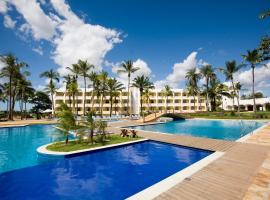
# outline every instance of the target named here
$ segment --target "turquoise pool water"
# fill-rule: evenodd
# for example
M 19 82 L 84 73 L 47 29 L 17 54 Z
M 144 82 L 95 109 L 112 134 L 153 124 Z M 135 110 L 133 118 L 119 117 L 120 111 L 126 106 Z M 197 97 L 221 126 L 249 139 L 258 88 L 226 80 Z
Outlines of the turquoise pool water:
M 63 140 L 64 138 L 62 133 L 58 130 L 53 127 L 53 125 L 32 125 L 30 126 L 21 127 L 5 128 L 0 128 L 0 173 L 7 171 L 36 165 L 40 163 L 49 161 L 49 159 L 43 159 L 37 156 L 36 148 L 42 145 L 58 140 Z
M 217 139 L 228 140 L 233 141 L 238 139 L 258 128 L 265 124 L 262 122 L 254 121 L 232 120 L 201 120 L 194 119 L 190 120 L 180 120 L 159 124 L 148 125 L 138 126 L 132 126 L 128 128 L 141 130 L 158 132 L 174 134 L 180 134 L 193 136 L 198 137 L 203 137 Z

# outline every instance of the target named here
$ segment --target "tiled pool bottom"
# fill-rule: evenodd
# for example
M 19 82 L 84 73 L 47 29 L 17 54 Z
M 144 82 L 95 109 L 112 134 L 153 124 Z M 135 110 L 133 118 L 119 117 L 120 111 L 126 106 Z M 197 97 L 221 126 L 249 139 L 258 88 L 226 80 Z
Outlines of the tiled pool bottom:
M 166 133 L 184 135 L 188 135 L 196 137 L 203 137 L 208 138 L 225 140 L 234 141 L 242 137 L 260 127 L 266 123 L 256 121 L 234 120 L 215 120 L 193 119 L 190 120 L 180 120 L 164 123 L 154 124 L 148 125 L 134 126 L 126 127 L 128 128 L 147 131 Z
M 185 147 L 150 141 L 94 152 L 70 158 L 63 158 L 57 161 L 50 163 L 8 172 L 0 174 L 0 195 L 2 200 L 20 199 L 35 200 L 59 199 L 63 200 L 100 199 L 124 199 L 158 182 L 198 161 L 211 154 L 212 152 L 203 150 Z

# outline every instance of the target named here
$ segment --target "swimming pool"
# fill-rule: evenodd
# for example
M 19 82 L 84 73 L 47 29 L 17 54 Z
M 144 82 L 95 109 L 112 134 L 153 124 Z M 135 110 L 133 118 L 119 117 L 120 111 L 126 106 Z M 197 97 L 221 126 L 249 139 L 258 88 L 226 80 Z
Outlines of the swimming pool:
M 42 145 L 58 140 L 63 140 L 64 138 L 63 134 L 58 130 L 53 127 L 53 125 L 32 125 L 28 126 L 17 127 L 7 128 L 0 128 L 0 173 L 7 171 L 21 168 L 36 165 L 40 163 L 49 161 L 49 159 L 41 159 L 37 155 L 36 148 Z
M 265 124 L 262 122 L 254 121 L 232 120 L 201 120 L 193 119 L 191 120 L 178 120 L 165 123 L 137 126 L 130 126 L 129 128 L 147 131 L 160 132 L 164 133 L 188 135 L 198 137 L 204 137 L 208 138 L 217 139 L 228 140 L 233 141 L 238 139 L 258 128 Z
M 124 199 L 156 183 L 185 168 L 211 154 L 212 152 L 203 150 L 185 147 L 150 141 L 147 141 L 123 146 L 100 151 L 101 150 L 74 157 L 68 157 L 49 163 L 26 168 L 7 172 L 0 174 L 0 190 L 1 200 L 20 199 L 33 199 L 37 200 L 46 199 L 77 200 L 86 199 Z

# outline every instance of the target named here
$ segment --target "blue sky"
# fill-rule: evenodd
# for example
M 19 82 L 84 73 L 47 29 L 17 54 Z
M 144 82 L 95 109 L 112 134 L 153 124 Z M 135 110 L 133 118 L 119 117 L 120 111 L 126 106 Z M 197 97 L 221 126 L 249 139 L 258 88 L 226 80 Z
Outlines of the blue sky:
M 67 1 L 59 0 L 46 1 L 42 0 L 29 0 L 25 2 L 16 0 L 7 1 L 1 0 L 0 7 L 0 29 L 1 33 L 0 42 L 0 55 L 11 51 L 20 59 L 28 63 L 32 74 L 31 78 L 35 87 L 40 88 L 45 84 L 45 80 L 38 78 L 41 72 L 50 68 L 54 68 L 62 74 L 68 73 L 64 68 L 79 58 L 85 59 L 109 72 L 125 83 L 126 77 L 115 74 L 120 62 L 131 58 L 141 70 L 138 74 L 151 74 L 153 80 L 160 87 L 165 84 L 169 84 L 175 87 L 184 87 L 184 74 L 187 69 L 206 63 L 210 63 L 215 67 L 223 66 L 226 60 L 235 59 L 239 62 L 243 61 L 241 55 L 248 49 L 254 49 L 258 44 L 261 36 L 269 32 L 270 20 L 259 20 L 258 15 L 269 8 L 269 2 L 260 0 L 219 1 L 209 0 L 202 1 L 152 0 L 145 1 L 139 0 L 134 1 L 116 0 L 71 0 Z M 269 69 L 258 69 L 257 89 L 270 95 Z M 237 75 L 247 88 L 251 87 L 249 82 L 250 74 L 247 68 Z

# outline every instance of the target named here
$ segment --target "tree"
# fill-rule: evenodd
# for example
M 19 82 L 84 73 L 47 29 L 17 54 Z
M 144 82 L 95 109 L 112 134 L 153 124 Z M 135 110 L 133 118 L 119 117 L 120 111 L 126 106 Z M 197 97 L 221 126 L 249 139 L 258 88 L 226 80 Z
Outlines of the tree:
M 240 114 L 239 95 L 238 97 L 237 92 L 235 87 L 234 78 L 234 74 L 238 72 L 241 68 L 244 65 L 237 65 L 235 60 L 231 60 L 233 61 L 228 61 L 225 63 L 225 67 L 220 69 L 225 76 L 226 81 L 230 81 L 232 86 L 234 95 L 232 95 L 233 99 L 233 106 L 234 104 L 234 97 L 236 94 L 237 99 L 238 109 L 238 113 Z
M 50 71 L 46 71 L 40 74 L 41 79 L 43 77 L 44 77 L 49 79 L 49 82 L 47 86 L 47 92 L 49 92 L 51 96 L 52 106 L 53 111 L 53 115 L 55 115 L 54 100 L 54 94 L 56 91 L 56 86 L 54 81 L 59 82 L 59 77 L 60 77 L 59 73 L 55 71 L 52 69 L 48 70 Z
M 173 93 L 170 86 L 169 85 L 165 85 L 163 90 L 161 92 L 163 97 L 164 95 L 165 99 L 165 102 L 166 100 L 165 105 L 165 113 L 167 113 L 168 102 L 168 98 L 169 96 L 173 96 Z
M 36 91 L 34 95 L 30 101 L 31 104 L 33 104 L 31 111 L 32 112 L 36 114 L 36 118 L 39 119 L 40 119 L 41 111 L 48 109 L 50 109 L 52 105 L 52 102 L 48 95 L 45 93 L 40 91 Z
M 86 79 L 90 70 L 95 67 L 93 66 L 95 65 L 92 65 L 88 63 L 86 62 L 88 61 L 85 61 L 79 60 L 77 64 L 79 69 L 79 76 L 80 74 L 83 78 L 84 82 L 84 92 L 83 107 L 83 115 L 85 115 L 85 107 L 86 91 L 86 87 L 87 87 L 86 83 Z
M 66 137 L 65 142 L 66 146 L 68 144 L 69 140 L 69 132 L 74 129 L 76 129 L 76 122 L 75 118 L 73 114 L 66 104 L 62 102 L 59 108 L 59 112 L 57 113 L 58 121 L 58 125 L 57 125 L 64 133 Z
M 63 76 L 63 77 L 65 85 L 65 95 L 68 95 L 69 101 L 69 106 L 71 109 L 71 95 L 68 91 L 69 85 L 71 84 L 72 80 L 72 79 L 71 75 L 67 74 L 69 75 Z
M 83 122 L 83 124 L 86 128 L 90 130 L 90 134 L 88 136 L 88 140 L 90 139 L 91 144 L 93 144 L 94 140 L 93 141 L 94 131 L 97 126 L 97 125 L 93 117 L 95 116 L 95 112 L 91 111 L 92 112 L 88 112 L 86 116 L 86 120 L 87 121 Z
M 99 75 L 100 86 L 99 89 L 101 93 L 100 112 L 102 118 L 103 116 L 103 111 L 104 97 L 106 97 L 106 93 L 108 89 L 108 84 L 107 86 L 108 78 L 108 73 L 104 71 L 102 71 Z
M 198 83 L 201 77 L 201 75 L 202 74 L 198 73 L 196 68 L 195 68 L 188 70 L 185 77 L 187 80 L 187 92 L 189 96 L 193 96 L 194 106 L 194 111 L 195 109 L 195 96 L 200 95 L 200 90 L 198 86 Z M 200 99 L 199 100 L 200 102 Z M 200 108 L 199 109 L 200 111 Z
M 255 49 L 253 50 L 247 50 L 247 54 L 245 55 L 243 55 L 244 61 L 248 63 L 249 64 L 250 64 L 252 71 L 252 88 L 253 104 L 253 111 L 255 114 L 256 110 L 255 95 L 254 96 L 255 92 L 255 75 L 254 70 L 255 72 L 255 68 L 262 60 L 262 56 L 259 52 L 259 51 Z
M 201 75 L 205 78 L 206 84 L 205 83 L 206 91 L 205 90 L 206 98 L 206 103 L 207 111 L 211 110 L 210 109 L 209 104 L 209 85 L 210 79 L 216 76 L 213 69 L 211 65 L 204 65 L 200 70 Z
M 116 93 L 122 91 L 124 89 L 123 84 L 118 81 L 114 78 L 109 78 L 107 82 L 108 91 L 110 104 L 110 118 L 112 115 L 113 99 L 113 98 L 115 94 Z
M 88 76 L 89 79 L 92 84 L 91 86 L 92 86 L 91 102 L 91 109 L 93 112 L 94 102 L 94 97 L 96 92 L 97 94 L 99 83 L 98 74 L 95 72 L 91 72 Z
M 119 68 L 118 73 L 124 73 L 128 75 L 128 89 L 127 87 L 128 91 L 127 108 L 127 113 L 130 114 L 130 83 L 131 75 L 136 72 L 136 71 L 140 69 L 138 67 L 133 67 L 133 62 L 131 60 L 127 60 L 129 61 L 126 61 L 121 65 L 122 69 L 120 69 Z
M 142 106 L 143 102 L 142 101 L 142 97 L 144 90 L 149 89 L 154 89 L 154 84 L 151 82 L 149 77 L 142 75 L 143 76 L 138 76 L 135 78 L 134 78 L 132 86 L 138 88 L 140 92 L 140 112 L 142 116 Z
M 72 111 L 75 115 L 76 112 L 75 107 L 75 98 L 79 90 L 78 87 L 77 81 L 75 77 L 73 75 L 71 83 L 68 86 L 68 92 L 72 97 Z M 77 108 L 77 112 L 78 114 L 78 110 Z
M 15 102 L 16 86 L 16 84 L 14 84 L 16 81 L 16 76 L 17 78 L 20 74 L 21 76 L 21 69 L 25 67 L 27 67 L 27 65 L 25 62 L 21 62 L 12 54 L 8 54 L 6 55 L 0 56 L 0 60 L 4 65 L 5 66 L 1 69 L 0 76 L 0 77 L 4 77 L 8 79 L 8 93 L 9 103 L 8 118 L 9 120 L 13 120 L 13 114 Z
M 144 99 L 147 104 L 148 110 L 149 112 L 150 108 L 150 100 L 151 92 L 148 88 L 146 89 L 145 90 L 143 96 Z
M 209 83 L 209 88 L 208 92 L 211 103 L 212 111 L 216 111 L 216 109 L 218 105 L 217 101 L 221 101 L 223 96 L 230 98 L 231 98 L 231 96 L 229 92 L 229 90 L 227 86 L 221 83 L 220 82 L 220 81 L 215 78 L 212 78 Z

